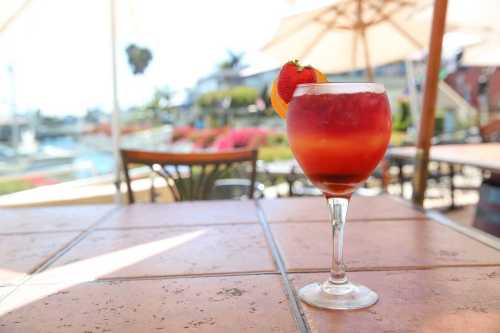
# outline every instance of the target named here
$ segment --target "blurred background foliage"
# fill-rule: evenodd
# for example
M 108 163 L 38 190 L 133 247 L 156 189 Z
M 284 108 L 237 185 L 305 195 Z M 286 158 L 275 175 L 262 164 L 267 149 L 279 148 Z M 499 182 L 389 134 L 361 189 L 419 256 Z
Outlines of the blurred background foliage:
M 258 91 L 253 87 L 241 86 L 236 86 L 230 88 L 217 90 L 205 93 L 201 95 L 197 100 L 197 104 L 201 107 L 211 108 L 218 107 L 229 107 L 233 108 L 244 107 L 249 105 L 254 104 L 257 99 L 258 95 Z

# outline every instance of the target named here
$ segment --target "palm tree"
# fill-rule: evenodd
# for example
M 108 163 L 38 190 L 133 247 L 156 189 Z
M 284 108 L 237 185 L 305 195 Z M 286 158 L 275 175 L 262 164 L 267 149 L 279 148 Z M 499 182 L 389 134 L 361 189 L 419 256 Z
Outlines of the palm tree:
M 238 70 L 242 68 L 243 53 L 238 54 L 230 50 L 227 51 L 228 58 L 219 64 L 219 69 L 227 70 L 228 69 L 234 70 Z
M 129 64 L 134 75 L 143 74 L 146 68 L 149 64 L 153 57 L 152 52 L 148 48 L 140 47 L 134 44 L 130 44 L 126 49 L 126 52 L 128 59 Z
M 154 123 L 158 123 L 160 120 L 160 113 L 164 111 L 168 110 L 173 93 L 168 86 L 166 86 L 160 89 L 157 88 L 154 94 L 151 99 L 143 108 L 144 110 L 152 113 Z
M 244 53 L 236 53 L 228 49 L 227 54 L 227 59 L 223 61 L 218 65 L 218 69 L 215 74 L 216 77 L 220 86 L 225 87 L 241 84 L 241 77 L 240 73 L 244 67 L 243 61 Z

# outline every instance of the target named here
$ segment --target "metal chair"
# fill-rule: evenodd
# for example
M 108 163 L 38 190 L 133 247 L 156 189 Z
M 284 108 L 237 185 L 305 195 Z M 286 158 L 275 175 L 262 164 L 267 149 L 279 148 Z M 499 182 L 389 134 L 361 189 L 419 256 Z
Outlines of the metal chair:
M 131 185 L 130 164 L 146 165 L 156 174 L 164 178 L 173 196 L 175 201 L 204 200 L 211 199 L 215 182 L 221 178 L 230 178 L 236 171 L 241 173 L 241 169 L 236 168 L 240 166 L 249 165 L 244 171 L 249 175 L 249 180 L 247 192 L 247 198 L 253 199 L 256 181 L 256 168 L 258 151 L 254 149 L 236 150 L 224 152 L 208 153 L 171 153 L 121 149 L 121 155 L 128 193 L 128 200 L 131 205 L 135 200 Z M 156 197 L 152 181 L 151 190 L 151 202 L 155 202 Z

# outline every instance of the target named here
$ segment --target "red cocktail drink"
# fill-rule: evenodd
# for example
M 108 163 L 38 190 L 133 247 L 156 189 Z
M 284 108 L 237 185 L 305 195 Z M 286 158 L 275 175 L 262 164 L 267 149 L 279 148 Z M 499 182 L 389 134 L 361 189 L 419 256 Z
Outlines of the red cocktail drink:
M 391 115 L 388 100 L 383 90 L 377 90 L 378 85 L 372 84 L 364 91 L 352 91 L 353 84 L 309 84 L 298 87 L 293 98 L 290 103 L 287 118 L 287 127 L 290 146 L 295 156 L 309 180 L 327 195 L 332 196 L 350 196 L 357 186 L 368 178 L 382 158 L 389 142 L 391 131 Z
M 312 183 L 324 192 L 330 209 L 333 240 L 333 257 L 330 278 L 322 283 L 311 283 L 299 289 L 299 296 L 304 302 L 321 308 L 336 309 L 357 309 L 371 306 L 377 302 L 379 296 L 367 287 L 348 281 L 346 274 L 346 268 L 343 262 L 343 235 L 350 196 L 357 186 L 367 179 L 383 157 L 390 139 L 391 129 L 391 115 L 389 103 L 383 85 L 372 83 L 323 83 L 319 84 L 302 84 L 296 88 L 293 97 L 288 106 L 287 121 L 288 136 L 291 148 L 305 174 Z

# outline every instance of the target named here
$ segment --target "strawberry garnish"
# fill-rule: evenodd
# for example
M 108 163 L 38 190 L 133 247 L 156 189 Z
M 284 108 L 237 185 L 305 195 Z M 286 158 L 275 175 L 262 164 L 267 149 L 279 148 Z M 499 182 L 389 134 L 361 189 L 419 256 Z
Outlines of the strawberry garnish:
M 273 83 L 271 91 L 271 101 L 274 108 L 279 115 L 284 119 L 288 108 L 288 104 L 292 98 L 297 85 L 304 83 L 316 83 L 327 82 L 326 76 L 312 66 L 301 66 L 298 60 L 294 60 L 286 63 L 281 69 L 277 78 Z
M 298 84 L 305 83 L 312 83 L 316 82 L 316 75 L 313 67 L 309 66 L 301 66 L 298 60 L 294 60 L 287 63 L 283 66 L 279 74 L 278 79 L 277 86 L 278 92 L 282 99 L 287 103 L 289 103 L 293 96 L 294 91 Z

